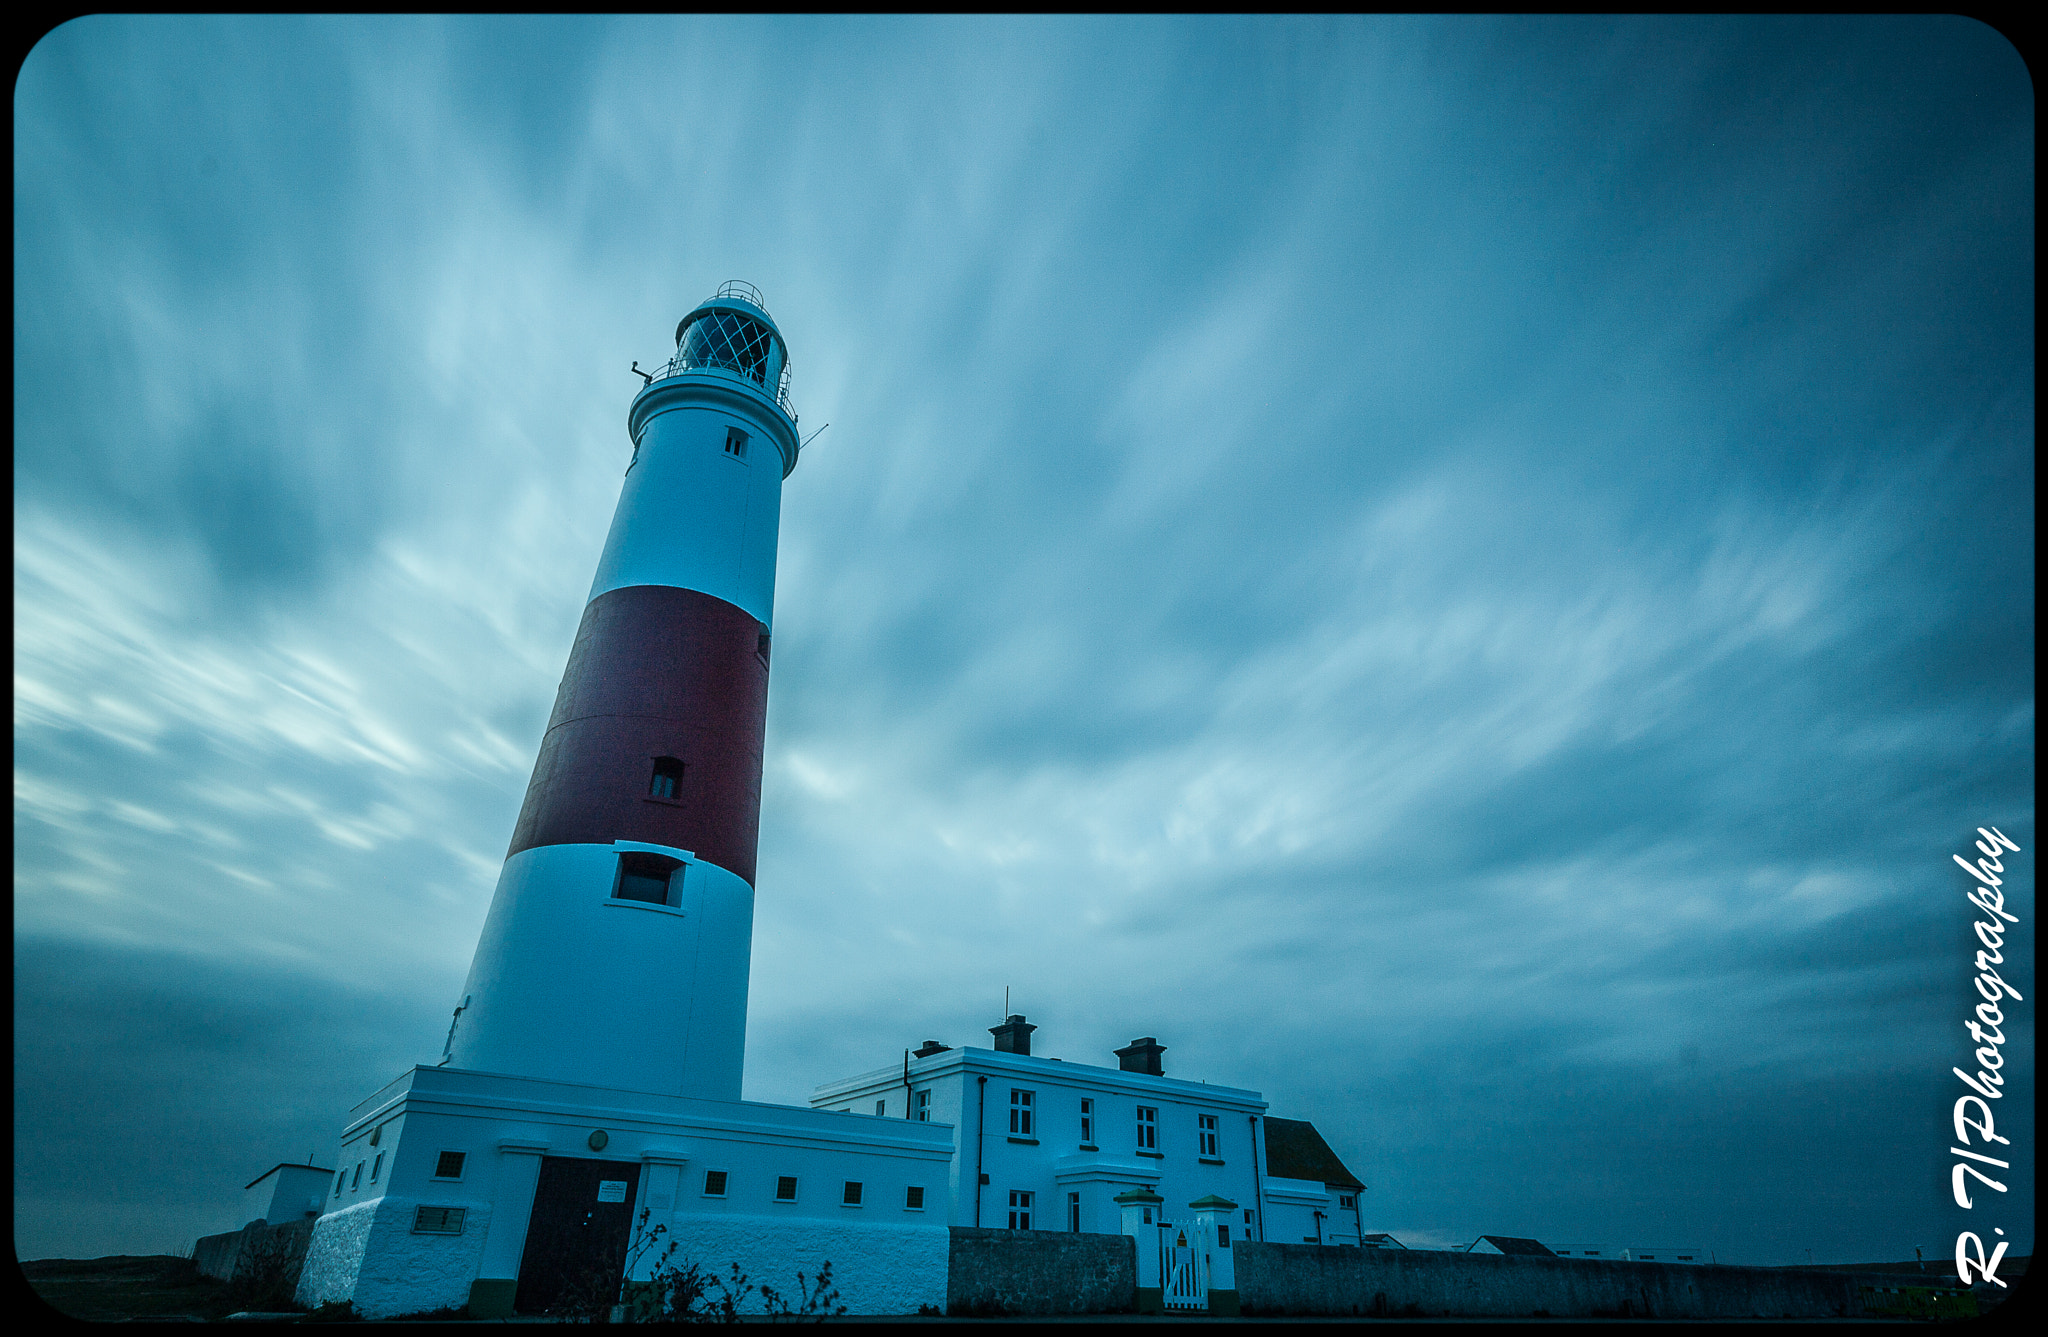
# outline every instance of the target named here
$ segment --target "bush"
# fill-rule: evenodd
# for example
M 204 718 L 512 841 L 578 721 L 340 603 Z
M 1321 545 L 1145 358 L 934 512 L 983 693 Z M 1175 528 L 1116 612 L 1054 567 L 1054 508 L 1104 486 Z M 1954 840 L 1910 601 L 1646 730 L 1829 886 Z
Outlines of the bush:
M 227 1291 L 229 1301 L 240 1310 L 271 1312 L 304 1311 L 294 1297 L 303 1257 L 292 1248 L 293 1240 L 281 1232 L 271 1231 L 247 1245 Z

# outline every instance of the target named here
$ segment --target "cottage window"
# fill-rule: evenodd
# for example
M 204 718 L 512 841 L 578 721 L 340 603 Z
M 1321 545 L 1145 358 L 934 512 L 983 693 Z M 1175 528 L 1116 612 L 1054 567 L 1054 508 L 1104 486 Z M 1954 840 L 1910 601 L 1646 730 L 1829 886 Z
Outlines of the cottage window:
M 1083 1098 L 1080 1102 L 1080 1143 L 1085 1146 L 1092 1146 L 1094 1142 L 1093 1125 L 1094 1120 L 1093 1099 Z
M 1009 1192 L 1009 1228 L 1019 1230 L 1031 1230 L 1031 1214 L 1033 1194 L 1028 1191 L 1014 1191 Z
M 1218 1156 L 1218 1116 L 1205 1114 L 1198 1116 L 1198 1136 L 1201 1156 L 1212 1157 Z M 1343 1205 L 1349 1206 L 1348 1202 Z
M 916 1091 L 916 1121 L 930 1121 L 930 1089 Z
M 1068 1218 L 1068 1228 L 1070 1232 L 1079 1233 L 1081 1229 L 1081 1216 L 1080 1193 L 1076 1191 L 1070 1191 L 1067 1196 Z
M 1153 1107 L 1138 1106 L 1136 1111 L 1137 1117 L 1137 1147 L 1141 1150 L 1155 1150 L 1157 1146 L 1157 1110 Z
M 1010 1131 L 1011 1135 L 1027 1137 L 1032 1136 L 1032 1118 L 1034 1094 L 1031 1090 L 1013 1089 L 1010 1094 Z

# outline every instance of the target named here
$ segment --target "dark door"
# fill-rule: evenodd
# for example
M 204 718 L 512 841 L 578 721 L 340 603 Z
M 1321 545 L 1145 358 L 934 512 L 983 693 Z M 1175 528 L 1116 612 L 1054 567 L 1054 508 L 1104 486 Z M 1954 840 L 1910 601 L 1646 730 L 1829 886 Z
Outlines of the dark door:
M 638 1163 L 578 1158 L 543 1157 L 514 1299 L 516 1311 L 529 1314 L 597 1315 L 614 1303 L 630 1239 L 637 1191 Z

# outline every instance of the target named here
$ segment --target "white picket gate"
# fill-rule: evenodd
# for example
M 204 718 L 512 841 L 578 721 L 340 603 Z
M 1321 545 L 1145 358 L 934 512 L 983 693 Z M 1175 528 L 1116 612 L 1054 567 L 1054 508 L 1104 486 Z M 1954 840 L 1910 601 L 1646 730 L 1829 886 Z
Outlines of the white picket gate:
M 1164 1307 L 1168 1310 L 1206 1310 L 1208 1306 L 1207 1287 L 1203 1266 L 1204 1258 L 1197 1244 L 1198 1237 L 1193 1226 L 1162 1221 L 1159 1233 Z

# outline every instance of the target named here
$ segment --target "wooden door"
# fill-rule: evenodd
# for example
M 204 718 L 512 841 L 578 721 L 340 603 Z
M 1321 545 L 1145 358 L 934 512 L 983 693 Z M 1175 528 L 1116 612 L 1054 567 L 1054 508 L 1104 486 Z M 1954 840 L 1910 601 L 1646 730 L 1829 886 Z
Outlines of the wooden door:
M 639 1163 L 567 1157 L 543 1157 L 514 1297 L 516 1311 L 529 1314 L 608 1314 L 622 1276 L 636 1208 Z

